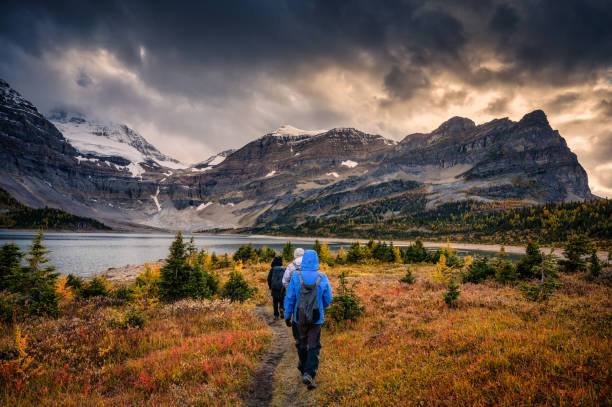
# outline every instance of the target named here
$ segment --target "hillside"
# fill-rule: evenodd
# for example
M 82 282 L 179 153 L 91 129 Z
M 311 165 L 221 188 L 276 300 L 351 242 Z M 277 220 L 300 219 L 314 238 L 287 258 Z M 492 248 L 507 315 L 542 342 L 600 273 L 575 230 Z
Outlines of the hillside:
M 270 234 L 296 236 L 346 237 L 367 239 L 374 238 L 392 240 L 410 240 L 418 237 L 429 240 L 446 240 L 467 242 L 516 244 L 521 245 L 530 240 L 548 244 L 564 242 L 572 235 L 583 233 L 595 239 L 600 247 L 608 249 L 612 246 L 612 200 L 605 199 L 582 202 L 524 206 L 523 202 L 507 201 L 496 203 L 485 203 L 472 200 L 446 203 L 427 210 L 425 197 L 417 192 L 400 195 L 370 204 L 356 206 L 347 210 L 332 213 L 325 217 L 312 216 L 303 218 L 296 215 L 280 218 L 280 222 L 272 221 L 261 227 L 241 229 L 243 233 Z
M 111 228 L 94 219 L 73 215 L 59 209 L 47 208 L 31 208 L 18 202 L 4 190 L 0 187 L 0 228 L 13 229 L 28 229 L 61 230 L 86 231 L 93 230 L 111 230 Z

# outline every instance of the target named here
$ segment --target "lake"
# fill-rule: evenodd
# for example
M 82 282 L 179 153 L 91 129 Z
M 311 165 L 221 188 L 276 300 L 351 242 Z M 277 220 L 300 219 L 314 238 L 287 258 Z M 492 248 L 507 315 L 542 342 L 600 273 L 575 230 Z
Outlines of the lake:
M 139 264 L 164 258 L 168 255 L 168 249 L 175 235 L 168 233 L 91 233 L 67 232 L 47 232 L 44 237 L 44 243 L 51 252 L 49 256 L 57 271 L 63 274 L 72 274 L 88 277 L 112 267 L 119 267 L 131 264 Z M 206 235 L 198 234 L 193 236 L 197 248 L 206 248 L 219 254 L 234 252 L 239 246 L 251 243 L 258 248 L 265 245 L 280 253 L 288 238 L 236 235 Z M 0 230 L 0 244 L 13 241 L 23 250 L 27 250 L 35 233 L 30 231 L 20 231 Z M 457 250 L 461 256 L 476 254 L 491 256 L 496 252 L 483 246 L 481 250 Z M 302 238 L 289 238 L 295 247 L 311 248 L 314 240 Z M 330 239 L 327 243 L 333 253 L 341 247 L 348 249 L 350 243 L 342 240 L 334 241 Z M 510 254 L 511 260 L 516 261 L 520 255 Z M 189 239 L 192 235 L 186 234 L 185 239 Z

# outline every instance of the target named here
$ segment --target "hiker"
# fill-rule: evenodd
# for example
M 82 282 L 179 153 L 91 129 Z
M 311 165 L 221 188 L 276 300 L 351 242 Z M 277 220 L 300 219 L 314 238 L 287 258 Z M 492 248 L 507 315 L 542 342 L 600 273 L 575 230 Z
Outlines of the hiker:
M 284 306 L 285 288 L 282 283 L 282 280 L 286 269 L 282 265 L 282 256 L 277 256 L 273 259 L 267 280 L 269 288 L 271 291 L 273 302 L 274 320 L 277 321 L 280 313 L 281 318 L 284 318 Z
M 287 267 L 284 274 L 282 283 L 286 290 L 287 289 L 293 273 L 297 270 L 300 270 L 300 266 L 302 261 L 302 257 L 304 253 L 304 248 L 296 248 L 294 251 L 294 260 Z
M 298 367 L 303 383 L 307 385 L 309 390 L 316 388 L 317 386 L 314 380 L 318 369 L 319 359 L 321 327 L 324 321 L 324 309 L 328 307 L 332 300 L 331 286 L 326 275 L 319 272 L 319 263 L 317 253 L 313 250 L 307 250 L 303 255 L 300 270 L 293 273 L 286 294 L 284 307 L 287 311 L 285 315 L 286 325 L 293 328 L 299 359 Z

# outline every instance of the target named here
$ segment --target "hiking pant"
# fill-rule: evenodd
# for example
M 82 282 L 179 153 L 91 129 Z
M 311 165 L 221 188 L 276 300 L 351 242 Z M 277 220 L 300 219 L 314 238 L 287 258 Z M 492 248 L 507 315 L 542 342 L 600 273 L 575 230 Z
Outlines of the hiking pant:
M 299 358 L 298 368 L 301 374 L 309 374 L 313 379 L 316 375 L 319 363 L 319 352 L 321 347 L 320 338 L 322 324 L 298 324 L 292 323 L 292 329 L 293 335 L 296 341 L 296 346 Z
M 274 316 L 279 316 L 279 311 L 284 311 L 284 292 L 279 294 L 277 293 L 272 293 L 273 305 Z

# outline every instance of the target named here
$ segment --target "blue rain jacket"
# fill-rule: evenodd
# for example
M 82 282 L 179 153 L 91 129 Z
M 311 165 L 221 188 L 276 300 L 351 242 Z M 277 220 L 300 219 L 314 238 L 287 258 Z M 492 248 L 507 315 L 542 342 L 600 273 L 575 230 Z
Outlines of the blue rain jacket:
M 293 310 L 292 313 L 287 312 L 286 318 L 289 319 L 293 314 L 293 321 L 297 322 L 295 318 L 299 297 L 300 287 L 299 272 L 301 272 L 304 283 L 309 284 L 314 284 L 318 276 L 319 264 L 317 253 L 313 250 L 307 250 L 302 257 L 301 270 L 293 273 L 286 293 L 284 307 L 285 310 Z M 321 278 L 317 290 L 317 300 L 320 313 L 320 319 L 314 324 L 323 324 L 324 320 L 324 309 L 328 307 L 332 300 L 332 293 L 329 281 L 325 274 L 321 272 Z

